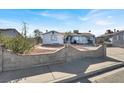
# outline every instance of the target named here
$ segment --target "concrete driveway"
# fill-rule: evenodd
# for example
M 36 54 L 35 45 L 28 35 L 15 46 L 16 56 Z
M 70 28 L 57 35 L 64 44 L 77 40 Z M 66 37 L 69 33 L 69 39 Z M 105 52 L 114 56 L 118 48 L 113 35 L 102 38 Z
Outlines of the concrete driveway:
M 107 56 L 113 58 L 124 62 L 124 48 L 114 47 L 108 47 L 107 50 Z

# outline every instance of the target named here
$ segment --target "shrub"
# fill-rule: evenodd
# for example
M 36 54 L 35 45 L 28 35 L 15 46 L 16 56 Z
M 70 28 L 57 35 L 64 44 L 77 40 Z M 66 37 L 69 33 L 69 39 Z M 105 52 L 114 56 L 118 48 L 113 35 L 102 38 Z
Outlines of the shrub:
M 18 37 L 13 38 L 2 36 L 0 36 L 0 43 L 3 43 L 4 44 L 6 48 L 11 50 L 15 53 L 21 53 L 21 54 L 25 52 L 30 50 L 32 47 L 31 43 L 28 41 L 28 39 L 21 36 L 16 36 Z

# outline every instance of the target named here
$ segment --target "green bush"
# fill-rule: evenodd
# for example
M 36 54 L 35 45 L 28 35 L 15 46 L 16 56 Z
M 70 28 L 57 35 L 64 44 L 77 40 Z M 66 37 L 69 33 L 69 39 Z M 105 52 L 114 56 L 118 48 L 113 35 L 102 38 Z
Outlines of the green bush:
M 30 50 L 32 47 L 31 43 L 28 41 L 28 39 L 21 36 L 16 36 L 18 37 L 13 38 L 2 36 L 0 36 L 0 43 L 4 44 L 6 48 L 11 50 L 15 53 L 21 53 L 21 54 L 25 52 Z

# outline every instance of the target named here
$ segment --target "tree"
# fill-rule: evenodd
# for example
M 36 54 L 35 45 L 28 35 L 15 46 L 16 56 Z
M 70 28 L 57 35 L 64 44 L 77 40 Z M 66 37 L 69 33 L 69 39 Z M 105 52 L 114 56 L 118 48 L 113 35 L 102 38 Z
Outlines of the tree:
M 38 29 L 36 29 L 35 31 L 34 29 L 34 34 L 36 42 L 36 44 L 38 44 L 42 42 L 41 36 L 42 32 Z
M 73 30 L 73 34 L 74 33 L 78 34 L 79 32 L 79 30 Z
M 17 36 L 13 38 L 0 35 L 0 43 L 4 44 L 6 46 L 4 47 L 11 50 L 15 53 L 21 53 L 21 54 L 29 51 L 33 46 L 29 41 L 28 39 L 21 36 Z
M 65 32 L 64 35 L 64 41 L 65 43 L 70 42 L 70 38 L 72 34 L 72 32 L 70 30 L 69 32 Z
M 68 32 L 63 33 L 66 35 L 64 36 L 68 36 L 72 34 L 72 32 L 70 31 Z
M 113 31 L 109 29 L 105 31 L 107 32 L 104 34 L 109 34 L 113 33 Z
M 35 30 L 34 31 L 34 36 L 37 37 L 41 37 L 42 32 L 38 29 L 37 29 Z

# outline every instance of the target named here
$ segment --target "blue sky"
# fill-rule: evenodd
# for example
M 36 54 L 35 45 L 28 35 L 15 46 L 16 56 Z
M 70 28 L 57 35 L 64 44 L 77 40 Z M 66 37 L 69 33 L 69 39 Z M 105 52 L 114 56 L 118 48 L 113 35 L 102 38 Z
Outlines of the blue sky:
M 35 29 L 39 29 L 40 31 L 45 32 L 46 28 L 48 30 L 56 30 L 60 32 L 64 32 L 68 31 L 77 30 L 77 29 L 81 32 L 89 32 L 87 31 L 91 30 L 91 32 L 97 36 L 102 34 L 108 29 L 124 29 L 124 10 L 115 10 L 110 9 L 106 10 L 92 9 L 28 9 L 24 9 L 18 10 L 20 9 L 8 10 L 0 9 L 0 28 L 16 28 L 20 33 L 22 30 L 22 23 L 23 21 L 27 23 L 28 31 L 28 35 L 34 35 L 32 34 Z

